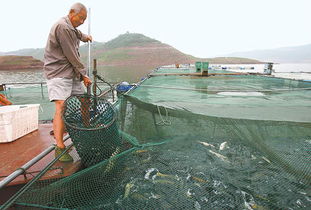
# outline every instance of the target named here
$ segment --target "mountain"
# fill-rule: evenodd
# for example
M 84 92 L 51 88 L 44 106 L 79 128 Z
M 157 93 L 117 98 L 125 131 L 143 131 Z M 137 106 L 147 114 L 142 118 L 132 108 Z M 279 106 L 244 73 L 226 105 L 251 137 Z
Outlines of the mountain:
M 43 63 L 41 60 L 35 59 L 31 56 L 22 56 L 9 55 L 5 56 L 0 56 L 0 70 L 14 70 L 19 69 L 17 70 L 24 69 L 42 69 L 43 65 Z
M 252 64 L 261 63 L 260 61 L 249 59 L 233 57 L 205 58 L 198 58 L 183 53 L 169 45 L 137 33 L 125 33 L 105 43 L 97 42 L 92 43 L 91 50 L 91 59 L 97 59 L 98 73 L 110 82 L 115 83 L 122 81 L 136 82 L 143 78 L 154 69 L 157 67 L 165 65 L 181 63 L 181 64 L 188 63 L 194 64 L 197 61 L 207 61 L 211 63 L 236 64 Z M 36 49 L 25 49 L 7 53 L 5 54 L 26 55 L 30 55 L 38 59 L 43 59 L 44 48 L 38 48 Z M 82 62 L 86 65 L 88 58 L 88 44 L 80 45 L 80 53 Z
M 275 49 L 257 50 L 241 52 L 237 52 L 225 55 L 228 56 L 232 56 L 245 57 L 249 58 L 256 59 L 268 62 L 285 63 L 310 63 L 311 61 L 311 44 L 306 45 L 289 47 L 284 47 Z
M 124 33 L 106 43 L 98 42 L 92 43 L 91 53 L 93 58 L 97 58 L 99 65 L 113 66 L 140 65 L 145 65 L 149 68 L 154 68 L 159 66 L 177 63 L 193 63 L 196 61 L 208 61 L 212 63 L 262 63 L 252 59 L 220 57 L 216 58 L 199 58 L 189 55 L 183 53 L 169 45 L 143 35 L 144 34 L 132 33 Z M 7 52 L 4 54 L 9 55 L 32 56 L 37 59 L 43 60 L 44 48 L 38 48 L 34 49 L 24 49 L 16 51 Z M 86 63 L 88 54 L 88 45 L 85 44 L 80 47 L 81 60 Z
M 149 38 L 141 34 L 131 33 L 127 33 L 121 35 L 97 48 L 94 51 L 92 47 L 92 57 L 97 59 L 99 65 L 112 66 L 139 65 L 150 66 L 150 68 L 154 68 L 159 66 L 176 63 L 192 63 L 197 59 L 192 56 L 184 54 L 183 53 L 168 45 L 154 39 Z M 86 55 L 83 50 L 84 45 L 81 49 L 81 55 L 83 60 L 86 60 L 87 53 Z
M 34 58 L 41 60 L 43 60 L 44 54 L 44 48 L 26 48 L 28 49 L 23 49 L 15 51 L 12 51 L 4 53 L 4 55 L 10 55 L 27 56 L 32 56 Z
M 125 33 L 108 42 L 105 43 L 93 50 L 92 46 L 92 57 L 97 59 L 99 64 L 102 65 L 114 66 L 121 65 L 141 65 L 150 66 L 150 68 L 154 68 L 159 66 L 172 64 L 177 63 L 193 63 L 196 61 L 208 61 L 211 63 L 262 63 L 256 60 L 240 58 L 197 58 L 193 56 L 185 54 L 176 49 L 169 45 L 161 42 L 157 40 L 147 37 L 141 34 L 133 33 Z M 82 45 L 81 50 L 82 59 L 86 61 L 86 54 L 84 54 L 82 49 L 86 47 Z

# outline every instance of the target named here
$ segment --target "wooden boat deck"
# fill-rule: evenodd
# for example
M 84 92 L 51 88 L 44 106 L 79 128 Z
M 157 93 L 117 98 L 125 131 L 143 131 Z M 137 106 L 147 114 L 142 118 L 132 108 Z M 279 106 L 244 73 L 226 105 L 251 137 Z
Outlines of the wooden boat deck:
M 0 143 L 0 181 L 9 175 L 42 152 L 49 147 L 55 143 L 53 136 L 50 135 L 50 131 L 52 130 L 52 124 L 39 124 L 38 130 L 32 132 L 12 142 L 8 143 Z M 80 168 L 80 162 L 77 157 L 78 156 L 73 156 L 74 162 L 65 163 L 58 161 L 52 167 L 47 174 L 40 178 L 42 179 L 61 178 L 70 175 L 75 172 Z M 8 186 L 24 184 L 30 180 L 37 174 L 49 163 L 54 159 L 54 150 L 45 157 L 39 161 L 27 170 L 25 174 L 19 176 L 10 183 L 9 182 Z M 66 141 L 66 145 L 71 143 L 70 139 Z

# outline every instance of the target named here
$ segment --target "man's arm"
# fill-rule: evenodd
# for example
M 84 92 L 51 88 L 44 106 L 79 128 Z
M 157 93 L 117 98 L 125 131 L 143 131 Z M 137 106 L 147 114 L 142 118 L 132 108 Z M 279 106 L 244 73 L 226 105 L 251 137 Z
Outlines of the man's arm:
M 73 67 L 76 72 L 84 77 L 86 76 L 86 70 L 83 64 L 81 63 L 78 52 L 78 49 L 75 49 L 76 44 L 74 39 L 70 33 L 69 29 L 67 29 L 60 25 L 57 31 L 56 35 L 61 47 L 64 54 Z
M 78 37 L 81 41 L 86 42 L 91 41 L 92 43 L 93 40 L 91 35 L 87 35 L 82 33 L 81 31 L 76 29 L 78 33 Z
M 87 87 L 92 84 L 92 82 L 89 78 L 88 76 L 82 76 L 82 79 L 85 86 Z

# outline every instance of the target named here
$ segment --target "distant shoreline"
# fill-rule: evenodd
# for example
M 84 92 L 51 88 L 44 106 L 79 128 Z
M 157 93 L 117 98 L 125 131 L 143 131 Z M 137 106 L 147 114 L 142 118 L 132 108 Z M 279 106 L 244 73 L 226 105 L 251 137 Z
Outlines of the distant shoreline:
M 12 71 L 17 70 L 36 69 L 42 69 L 43 67 L 43 62 L 40 60 L 36 59 L 31 56 L 21 56 L 9 55 L 7 56 L 0 56 L 0 70 Z
M 0 71 L 11 71 L 26 70 L 42 70 L 43 68 L 43 66 L 14 66 L 12 69 L 12 66 L 8 67 L 2 66 L 0 66 Z

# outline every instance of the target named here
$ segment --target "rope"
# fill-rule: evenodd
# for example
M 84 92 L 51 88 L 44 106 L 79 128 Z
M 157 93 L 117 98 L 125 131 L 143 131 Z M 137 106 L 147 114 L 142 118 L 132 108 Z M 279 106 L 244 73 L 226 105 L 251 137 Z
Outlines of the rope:
M 159 106 L 157 106 L 158 113 L 161 119 L 161 121 L 156 123 L 156 125 L 162 126 L 163 125 L 169 126 L 171 125 L 171 121 L 169 120 L 168 111 L 166 108 L 167 107 L 163 107 L 165 110 L 165 116 L 166 120 L 163 118 L 160 110 Z
M 307 90 L 311 90 L 311 88 L 301 88 L 283 89 L 277 89 L 269 90 L 265 89 L 259 90 L 254 89 L 252 90 L 227 90 L 215 89 L 211 90 L 205 89 L 187 88 L 174 87 L 164 86 L 146 85 L 141 85 L 139 86 L 145 87 L 162 88 L 168 89 L 185 90 L 199 91 L 214 92 L 252 92 L 256 91 L 261 92 L 266 92 L 283 91 L 292 91 Z
M 114 96 L 114 89 L 113 85 L 103 79 L 101 76 L 97 75 L 96 74 L 96 78 L 100 80 L 104 83 L 108 85 L 110 88 L 110 89 L 112 96 L 113 101 L 115 101 Z M 99 88 L 98 85 L 97 88 Z

